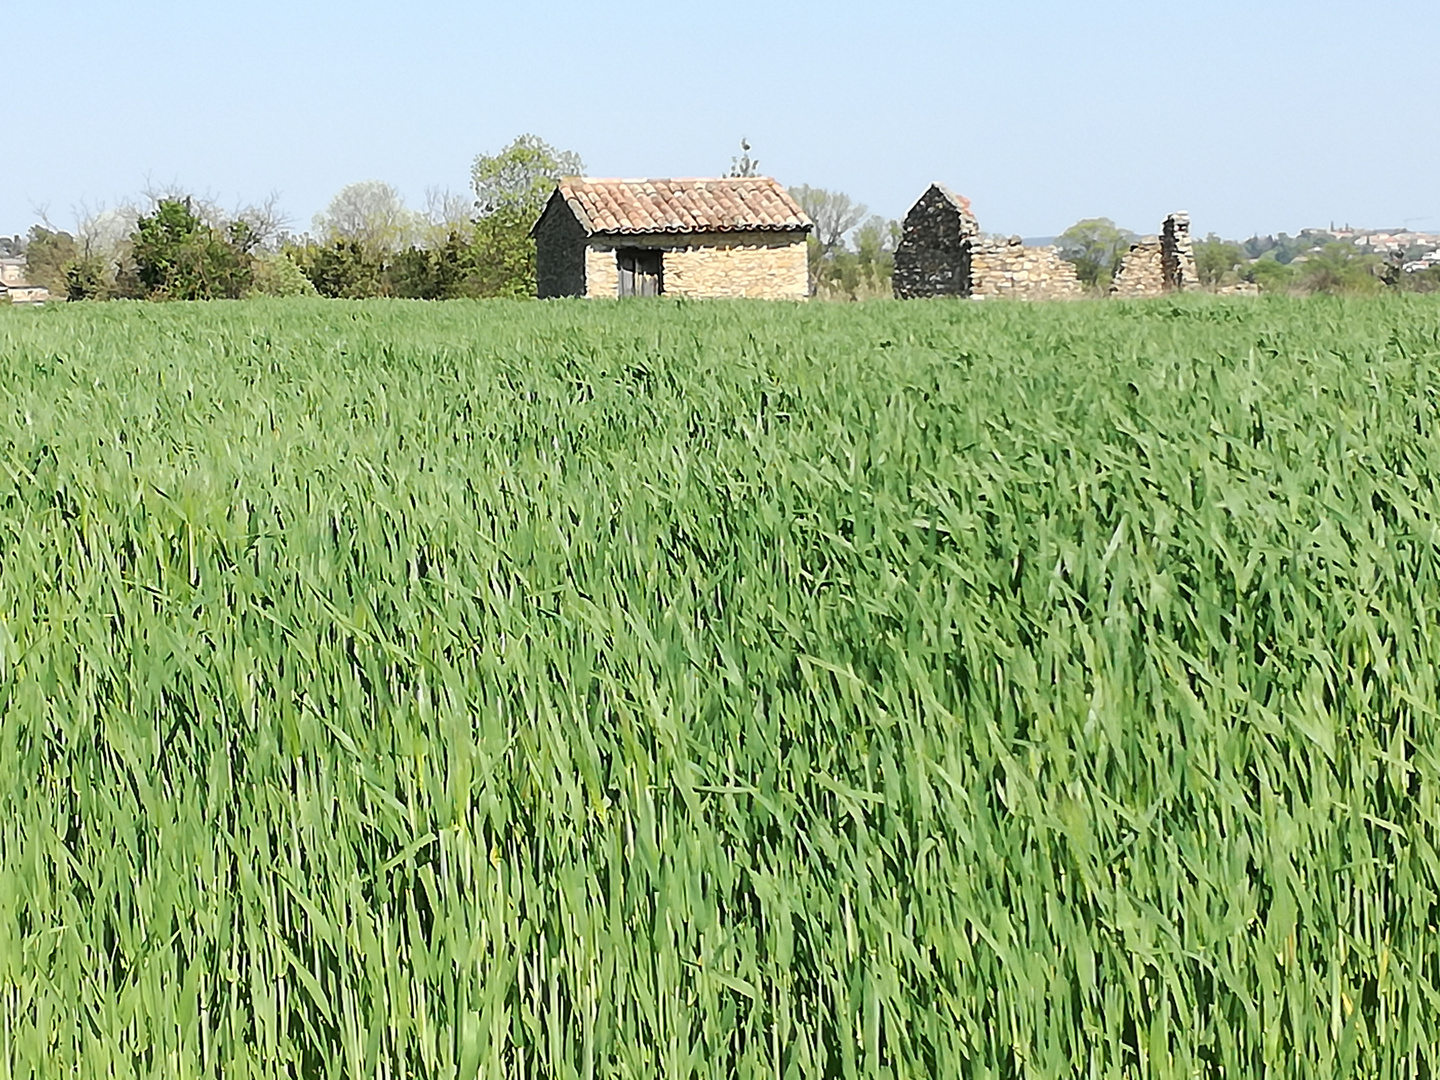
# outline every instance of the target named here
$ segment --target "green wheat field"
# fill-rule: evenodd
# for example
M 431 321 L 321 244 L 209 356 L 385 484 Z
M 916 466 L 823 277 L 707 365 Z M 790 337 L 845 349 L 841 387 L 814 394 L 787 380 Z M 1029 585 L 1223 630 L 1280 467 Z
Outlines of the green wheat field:
M 1126 305 L 257 302 L 205 305 L 62 305 L 0 314 L 0 1078 L 799 1078 L 1437 1077 L 1440 1068 L 1440 303 L 1425 298 L 1220 300 L 1191 297 Z

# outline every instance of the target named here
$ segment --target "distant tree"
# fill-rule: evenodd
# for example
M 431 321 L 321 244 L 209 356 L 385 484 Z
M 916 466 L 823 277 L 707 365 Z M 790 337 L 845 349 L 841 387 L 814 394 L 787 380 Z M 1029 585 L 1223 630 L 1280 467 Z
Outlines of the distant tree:
M 854 202 L 846 193 L 798 184 L 788 190 L 814 224 L 813 236 L 824 251 L 830 251 L 843 246 L 845 236 L 868 216 L 868 208 L 862 203 Z
M 478 217 L 472 235 L 476 262 L 472 280 L 480 295 L 533 296 L 535 288 L 535 244 L 529 233 L 559 179 L 583 173 L 585 165 L 575 152 L 559 150 L 534 135 L 521 135 L 495 155 L 478 155 L 472 165 L 472 185 Z
M 1308 291 L 1333 295 L 1348 294 L 1370 294 L 1378 291 L 1382 284 L 1377 272 L 1379 260 L 1373 256 L 1361 254 L 1352 244 L 1333 242 L 1324 245 L 1320 252 L 1307 258 L 1300 273 L 1300 282 Z
M 846 193 L 805 185 L 794 185 L 788 191 L 815 226 L 808 239 L 808 256 L 811 293 L 834 289 L 837 279 L 839 256 L 846 251 L 845 236 L 867 217 L 868 209 L 864 204 L 855 202 Z
M 575 152 L 558 150 L 535 135 L 523 134 L 495 155 L 478 155 L 472 165 L 472 185 L 476 198 L 476 209 L 481 217 L 508 212 L 522 218 L 538 216 L 556 182 L 563 177 L 581 175 L 584 170 L 583 162 Z
M 273 252 L 260 255 L 255 259 L 252 285 L 247 295 L 284 297 L 317 295 L 317 290 L 292 256 L 285 252 Z
M 208 224 L 196 214 L 190 200 L 164 198 L 146 215 L 140 217 L 130 239 L 130 256 L 135 275 L 146 296 L 155 299 L 192 300 L 241 297 L 249 290 L 253 277 L 251 252 L 257 240 L 245 222 L 233 221 L 221 228 Z
M 313 285 L 319 295 L 332 298 L 358 299 L 376 297 L 388 294 L 386 253 L 374 251 L 357 240 L 338 239 L 326 244 L 309 243 L 290 245 L 284 253 L 291 258 Z
M 1084 219 L 1063 232 L 1057 240 L 1060 256 L 1073 264 L 1078 278 L 1085 284 L 1092 287 L 1108 288 L 1130 247 L 1138 239 L 1135 233 L 1119 227 L 1109 218 Z
M 727 175 L 732 178 L 747 178 L 760 176 L 759 161 L 750 156 L 751 145 L 743 136 L 740 143 L 741 149 L 741 154 L 732 158 L 731 168 Z
M 1299 275 L 1298 268 L 1280 262 L 1271 251 L 1253 260 L 1245 267 L 1243 275 L 1246 280 L 1256 282 L 1265 293 L 1284 293 L 1293 288 Z
M 1237 280 L 1242 269 L 1249 261 L 1243 248 L 1240 244 L 1220 239 L 1216 234 L 1210 233 L 1205 239 L 1194 242 L 1193 249 L 1197 272 L 1201 283 L 1213 287 Z
M 313 224 L 322 242 L 329 244 L 342 243 L 357 243 L 373 258 L 380 258 L 383 253 L 413 243 L 420 218 L 406 207 L 398 190 L 388 183 L 377 181 L 364 181 L 346 186 L 335 196 L 325 210 L 315 216 Z
M 65 283 L 63 293 L 69 301 L 106 300 L 115 296 L 117 275 L 113 266 L 109 264 L 99 255 L 84 253 L 67 262 L 64 269 Z M 128 284 L 124 291 L 128 294 L 133 291 Z
M 51 229 L 41 225 L 35 225 L 29 231 L 25 247 L 26 277 L 30 283 L 46 287 L 54 297 L 68 296 L 67 267 L 81 256 L 81 251 L 76 239 L 69 233 Z

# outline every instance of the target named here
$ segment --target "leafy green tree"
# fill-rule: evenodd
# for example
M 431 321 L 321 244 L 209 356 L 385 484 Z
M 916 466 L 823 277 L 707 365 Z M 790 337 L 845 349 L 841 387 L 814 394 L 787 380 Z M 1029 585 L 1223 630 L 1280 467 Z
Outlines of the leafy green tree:
M 1206 238 L 1194 243 L 1193 250 L 1198 275 L 1201 283 L 1212 287 L 1232 283 L 1237 280 L 1249 260 L 1243 247 L 1237 243 L 1220 239 L 1216 234 L 1210 233 Z
M 509 211 L 519 218 L 538 216 L 558 179 L 583 174 L 584 165 L 577 153 L 557 149 L 538 137 L 523 133 L 495 155 L 478 155 L 473 162 L 471 173 L 477 212 L 483 217 Z
M 327 244 L 291 245 L 285 252 L 300 268 L 313 285 L 319 295 L 332 298 L 360 299 L 388 295 L 387 263 L 383 253 L 373 251 L 359 240 L 335 240 Z
M 1133 232 L 1119 227 L 1109 218 L 1084 219 L 1064 231 L 1057 240 L 1060 256 L 1074 264 L 1078 278 L 1088 286 L 1102 288 L 1108 287 L 1130 247 L 1138 238 Z
M 236 220 L 221 228 L 210 226 L 195 213 L 190 199 L 162 198 L 149 215 L 141 216 L 130 238 L 130 256 L 135 275 L 146 296 L 153 299 L 196 300 L 241 297 L 251 287 L 253 276 L 251 252 L 256 240 L 246 223 Z
M 1264 293 L 1285 293 L 1293 288 L 1299 276 L 1298 269 L 1280 261 L 1271 251 L 1249 263 L 1244 272 L 1245 279 L 1257 283 Z
M 379 258 L 386 252 L 404 247 L 416 239 L 422 225 L 421 217 L 408 209 L 398 190 L 391 185 L 380 181 L 364 181 L 346 186 L 335 196 L 325 210 L 314 217 L 313 224 L 323 243 L 331 244 L 351 242 L 360 245 L 373 258 Z
M 1360 254 L 1352 244 L 1333 242 L 1325 245 L 1320 252 L 1307 258 L 1300 273 L 1301 284 L 1310 292 L 1334 295 L 1349 294 L 1369 294 L 1379 291 L 1382 284 L 1377 272 L 1379 260 L 1373 256 Z
M 533 135 L 521 135 L 495 155 L 478 155 L 472 165 L 472 185 L 478 217 L 472 235 L 474 264 L 469 279 L 478 296 L 533 296 L 535 291 L 535 246 L 530 231 L 559 179 L 583 173 L 584 164 L 575 152 L 561 151 Z
M 115 294 L 116 276 L 102 256 L 87 253 L 67 261 L 64 267 L 64 287 L 62 291 L 69 301 L 110 300 Z
M 295 260 L 287 252 L 274 252 L 258 256 L 254 262 L 254 274 L 251 289 L 247 295 L 284 297 L 317 295 L 317 290 Z
M 66 270 L 68 265 L 80 258 L 81 250 L 75 238 L 69 233 L 35 225 L 30 229 L 25 244 L 26 276 L 29 283 L 46 287 L 55 298 L 69 294 Z

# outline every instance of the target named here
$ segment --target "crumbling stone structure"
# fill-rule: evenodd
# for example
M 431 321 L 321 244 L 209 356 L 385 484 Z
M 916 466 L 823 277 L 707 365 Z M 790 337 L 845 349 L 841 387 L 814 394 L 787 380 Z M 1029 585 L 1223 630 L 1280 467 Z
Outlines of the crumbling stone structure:
M 1053 247 L 1025 247 L 1017 236 L 1001 241 L 983 236 L 967 199 L 938 184 L 932 184 L 906 215 L 895 257 L 893 288 L 898 299 L 945 296 L 975 298 L 1054 299 L 1080 297 L 1084 291 L 1072 267 Z
M 970 294 L 971 298 L 1056 299 L 1074 299 L 1084 296 L 1084 288 L 1077 276 L 1073 265 L 1061 257 L 1056 246 L 1026 247 L 1017 235 L 1005 240 L 989 240 L 977 237 L 969 240 Z
M 1146 236 L 1133 245 L 1123 261 L 1110 290 L 1111 295 L 1118 298 L 1140 298 L 1160 296 L 1172 292 L 1189 291 L 1199 288 L 1200 283 L 1194 258 L 1188 213 L 1176 212 L 1165 219 L 1160 236 Z

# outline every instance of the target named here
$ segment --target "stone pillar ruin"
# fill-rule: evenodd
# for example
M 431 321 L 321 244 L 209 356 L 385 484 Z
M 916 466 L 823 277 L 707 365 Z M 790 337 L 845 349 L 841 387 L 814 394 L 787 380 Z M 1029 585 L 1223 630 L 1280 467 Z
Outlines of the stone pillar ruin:
M 1166 218 L 1162 228 L 1161 245 L 1164 278 L 1166 291 L 1188 291 L 1198 288 L 1200 284 L 1193 252 L 1189 216 L 1187 212 L 1176 212 Z
M 1167 217 L 1158 236 L 1146 236 L 1133 245 L 1124 259 L 1111 287 L 1110 295 L 1119 299 L 1157 297 L 1173 292 L 1190 291 L 1200 286 L 1194 258 L 1188 213 L 1176 212 Z

